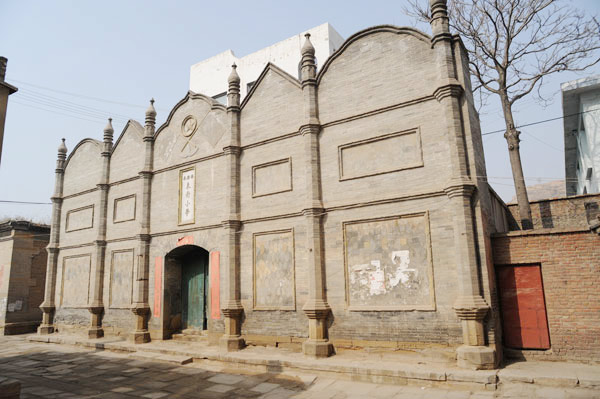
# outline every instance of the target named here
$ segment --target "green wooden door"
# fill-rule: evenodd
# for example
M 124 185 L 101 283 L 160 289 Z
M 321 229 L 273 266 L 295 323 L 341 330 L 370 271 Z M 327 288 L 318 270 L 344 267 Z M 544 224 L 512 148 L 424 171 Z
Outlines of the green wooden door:
M 208 259 L 204 254 L 201 255 L 196 252 L 185 260 L 182 265 L 182 298 L 183 328 L 206 329 L 205 298 L 205 288 L 206 274 Z

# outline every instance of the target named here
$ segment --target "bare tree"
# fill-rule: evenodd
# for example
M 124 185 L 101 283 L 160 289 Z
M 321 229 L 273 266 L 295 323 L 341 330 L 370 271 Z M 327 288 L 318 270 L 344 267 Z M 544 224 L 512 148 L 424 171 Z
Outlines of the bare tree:
M 568 0 L 449 0 L 448 5 L 451 29 L 460 35 L 468 52 L 474 92 L 479 91 L 480 96 L 497 95 L 501 102 L 506 128 L 505 136 L 508 146 L 522 229 L 533 229 L 529 203 L 523 173 L 519 148 L 520 132 L 515 129 L 513 107 L 517 101 L 533 93 L 540 100 L 544 100 L 539 90 L 545 76 L 564 71 L 581 71 L 597 63 L 600 59 L 597 54 L 600 44 L 599 26 L 596 20 L 571 7 Z M 430 22 L 430 8 L 421 0 L 410 0 L 405 12 L 423 21 Z

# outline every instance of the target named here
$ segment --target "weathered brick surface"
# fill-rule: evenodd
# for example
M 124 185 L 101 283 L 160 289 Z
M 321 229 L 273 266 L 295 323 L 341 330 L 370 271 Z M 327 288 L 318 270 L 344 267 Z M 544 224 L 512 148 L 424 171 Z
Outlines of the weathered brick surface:
M 574 231 L 556 231 L 549 228 L 536 231 L 507 233 L 494 236 L 492 240 L 495 265 L 540 264 L 544 289 L 550 337 L 551 349 L 536 351 L 510 351 L 509 355 L 522 355 L 526 357 L 559 360 L 600 361 L 600 291 L 598 287 L 600 280 L 600 236 L 588 230 Z M 554 201 L 554 209 L 570 209 L 570 199 Z M 577 226 L 577 220 L 572 222 Z
M 569 229 L 582 228 L 587 229 L 590 224 L 600 215 L 600 194 L 587 194 L 561 198 L 556 198 L 531 202 L 532 218 L 535 229 L 544 228 Z M 518 204 L 508 204 L 508 208 L 512 216 L 510 230 L 518 230 Z
M 48 243 L 49 227 L 20 221 L 10 221 L 0 225 L 0 334 L 16 334 L 34 331 L 41 320 L 41 312 L 39 308 L 44 296 L 44 288 L 46 277 L 46 264 L 47 256 L 46 247 Z

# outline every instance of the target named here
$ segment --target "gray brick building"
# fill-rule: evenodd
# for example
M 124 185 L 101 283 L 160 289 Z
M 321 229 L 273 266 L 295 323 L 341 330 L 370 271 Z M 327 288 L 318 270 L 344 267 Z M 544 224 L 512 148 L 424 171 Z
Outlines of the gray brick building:
M 20 334 L 35 331 L 41 322 L 42 314 L 39 307 L 44 298 L 44 291 L 47 254 L 45 248 L 48 243 L 50 226 L 18 220 L 8 220 L 0 224 L 0 335 Z
M 409 27 L 378 26 L 355 33 L 316 72 L 316 60 L 309 36 L 301 50 L 301 80 L 269 63 L 241 104 L 236 66 L 230 74 L 227 107 L 202 94 L 190 92 L 173 108 L 165 123 L 155 130 L 156 112 L 151 104 L 143 125 L 131 120 L 113 145 L 113 130 L 109 122 L 102 142 L 90 138 L 79 143 L 67 157 L 64 144 L 59 148 L 47 272 L 44 320 L 38 332 L 81 331 L 93 338 L 107 334 L 124 335 L 137 342 L 171 338 L 173 334 L 205 331 L 226 350 L 239 350 L 246 344 L 265 342 L 301 347 L 306 355 L 327 356 L 345 346 L 400 348 L 456 348 L 459 366 L 493 369 L 501 355 L 490 237 L 503 218 L 497 215 L 487 182 L 478 116 L 473 105 L 466 53 L 459 38 L 449 33 L 445 0 L 432 0 L 432 37 Z

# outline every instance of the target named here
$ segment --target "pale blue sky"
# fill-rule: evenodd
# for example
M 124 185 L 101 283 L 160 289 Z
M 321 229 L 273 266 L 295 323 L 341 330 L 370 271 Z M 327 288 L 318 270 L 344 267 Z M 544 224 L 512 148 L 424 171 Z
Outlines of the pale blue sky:
M 53 190 L 56 150 L 62 137 L 66 137 L 69 150 L 85 137 L 101 139 L 107 116 L 114 116 L 115 140 L 129 117 L 142 122 L 149 98 L 156 98 L 158 126 L 165 120 L 170 110 L 188 91 L 190 65 L 228 49 L 241 56 L 255 51 L 325 22 L 329 22 L 345 38 L 362 29 L 378 24 L 412 25 L 411 20 L 402 14 L 403 1 L 225 1 L 48 1 L 0 0 L 0 55 L 8 58 L 7 81 L 20 88 L 19 92 L 10 96 L 0 174 L 0 200 L 48 202 Z M 525 174 L 530 185 L 564 176 L 562 120 L 522 129 L 522 154 Z M 488 174 L 491 184 L 505 200 L 510 200 L 514 193 L 506 145 L 501 133 L 487 136 L 484 141 Z M 529 98 L 518 104 L 517 125 L 562 115 L 559 91 L 561 82 L 600 72 L 597 66 L 582 75 L 562 74 L 546 80 L 545 92 L 556 93 L 553 104 L 544 109 Z M 0 203 L 0 217 L 21 216 L 49 222 L 51 205 L 21 205 Z M 482 131 L 503 129 L 499 103 L 493 102 L 481 115 Z M 600 14 L 600 0 L 577 0 L 572 3 L 592 14 Z M 67 92 L 111 101 L 98 101 L 60 93 Z M 71 104 L 59 101 L 69 101 L 84 107 L 73 115 Z M 59 105 L 62 109 L 56 109 L 48 104 Z

